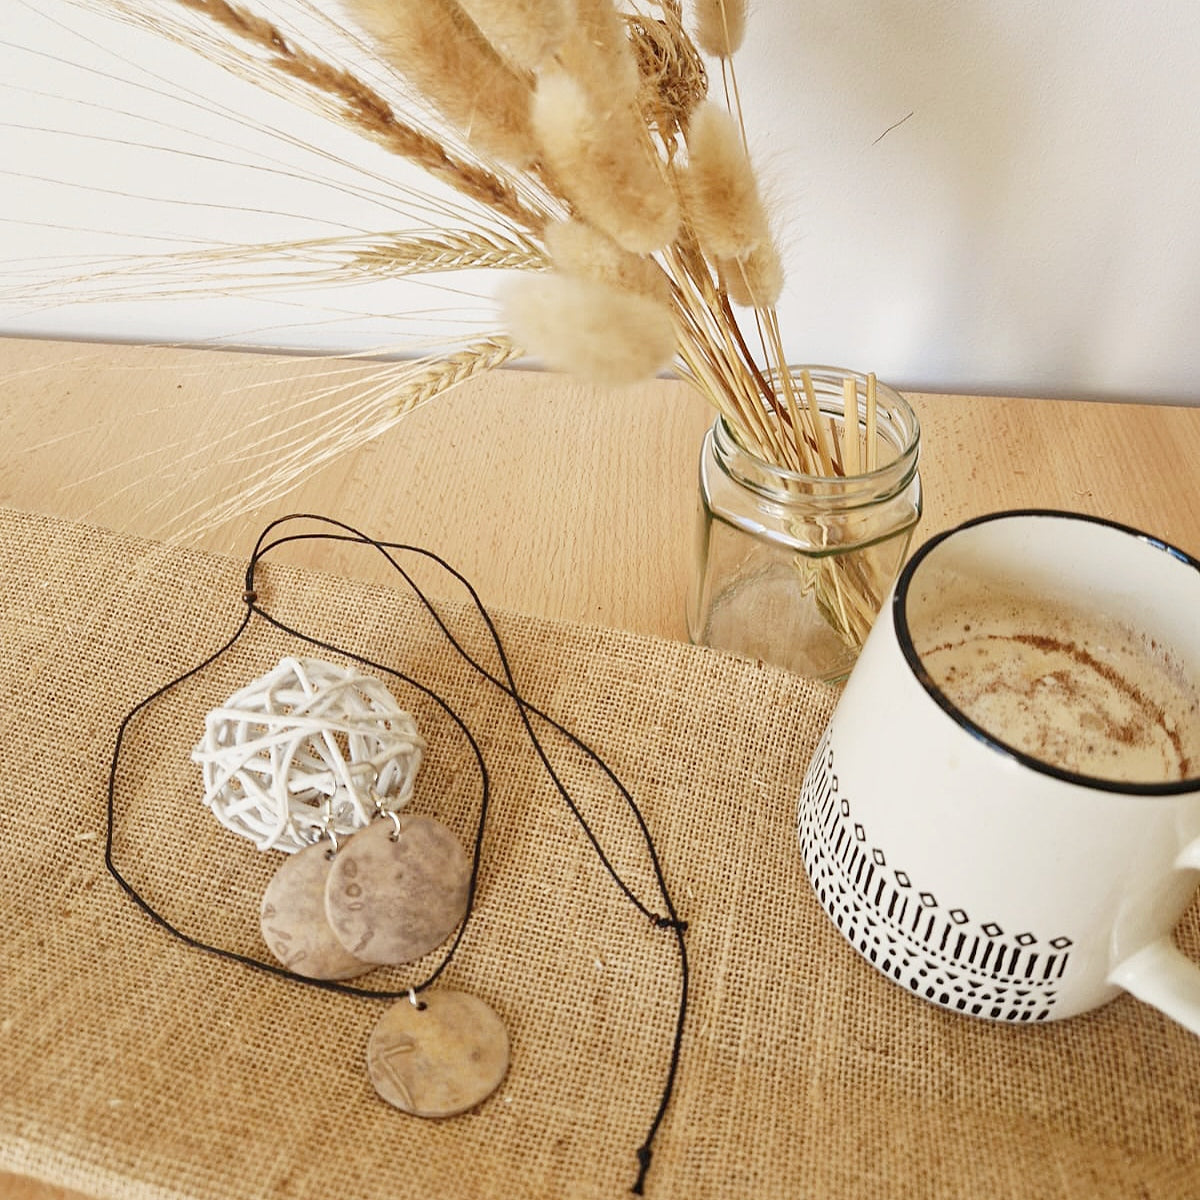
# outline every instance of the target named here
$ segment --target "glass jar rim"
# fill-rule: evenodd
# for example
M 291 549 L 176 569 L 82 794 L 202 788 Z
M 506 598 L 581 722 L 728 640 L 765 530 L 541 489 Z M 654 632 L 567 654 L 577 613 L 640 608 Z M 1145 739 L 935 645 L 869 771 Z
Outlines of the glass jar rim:
M 780 466 L 746 446 L 736 426 L 720 413 L 712 426 L 714 450 L 723 468 L 740 483 L 770 498 L 785 499 L 798 491 L 812 495 L 839 496 L 844 503 L 861 494 L 864 502 L 885 498 L 904 488 L 915 474 L 920 448 L 920 421 L 906 398 L 891 386 L 877 381 L 877 396 L 887 399 L 877 410 L 888 418 L 880 423 L 882 434 L 896 451 L 896 457 L 873 469 L 850 475 L 807 473 Z M 818 399 L 818 406 L 825 415 L 843 416 L 841 382 L 848 377 L 865 386 L 868 377 L 861 372 L 829 366 L 788 366 L 788 372 L 797 376 L 806 370 L 813 382 L 839 385 Z M 822 397 L 830 402 L 822 408 Z M 894 431 L 898 436 L 887 436 Z

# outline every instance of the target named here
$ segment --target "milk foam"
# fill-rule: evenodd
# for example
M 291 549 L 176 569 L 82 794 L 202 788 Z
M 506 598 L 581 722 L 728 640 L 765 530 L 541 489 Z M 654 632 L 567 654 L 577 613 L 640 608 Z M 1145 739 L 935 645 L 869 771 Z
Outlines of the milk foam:
M 1054 766 L 1092 777 L 1138 783 L 1171 782 L 1200 775 L 1200 690 L 1163 648 L 1111 619 L 994 588 L 985 592 L 954 579 L 936 578 L 909 600 L 908 613 L 913 643 L 933 683 L 977 725 L 1001 742 Z

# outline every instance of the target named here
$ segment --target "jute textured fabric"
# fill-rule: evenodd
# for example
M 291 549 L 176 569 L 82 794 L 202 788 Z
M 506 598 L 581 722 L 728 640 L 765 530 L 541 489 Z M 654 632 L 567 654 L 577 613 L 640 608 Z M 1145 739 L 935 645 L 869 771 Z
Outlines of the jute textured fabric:
M 313 634 L 401 670 L 449 699 L 481 741 L 493 793 L 476 914 L 443 983 L 477 994 L 500 1012 L 512 1036 L 512 1067 L 500 1090 L 470 1115 L 434 1123 L 403 1116 L 376 1099 L 364 1072 L 364 1046 L 384 1003 L 326 993 L 188 948 L 148 920 L 102 869 L 105 782 L 117 721 L 139 698 L 216 649 L 240 619 L 243 564 L 0 510 L 0 738 L 4 804 L 0 817 L 0 1166 L 105 1197 L 255 1200 L 260 1197 L 615 1197 L 627 1193 L 667 1067 L 680 972 L 672 933 L 651 927 L 617 890 L 530 748 L 512 701 L 462 664 L 428 615 L 407 594 L 278 565 L 263 567 L 260 590 L 267 608 Z M 692 993 L 676 1095 L 657 1142 L 646 1190 L 651 1198 L 1200 1197 L 1200 1041 L 1126 996 L 1088 1017 L 1031 1029 L 990 1024 L 936 1010 L 884 979 L 845 945 L 808 890 L 793 828 L 799 780 L 835 696 L 790 675 L 688 646 L 501 613 L 498 621 L 522 692 L 594 746 L 639 801 L 688 930 Z M 258 900 L 281 855 L 259 852 L 218 825 L 200 804 L 201 774 L 188 758 L 208 709 L 286 655 L 313 651 L 256 621 L 234 651 L 148 709 L 131 727 L 119 781 L 115 858 L 135 886 L 186 934 L 261 957 Z M 479 800 L 479 775 L 463 736 L 437 704 L 415 687 L 391 685 L 430 741 L 412 809 L 440 817 L 469 845 Z M 547 735 L 548 750 L 623 878 L 657 909 L 647 854 L 630 813 L 600 772 L 558 736 Z M 454 606 L 448 621 L 473 652 L 494 664 L 475 614 Z M 1185 951 L 1200 953 L 1200 917 L 1193 907 L 1179 935 Z M 421 964 L 367 977 L 392 988 L 423 976 Z

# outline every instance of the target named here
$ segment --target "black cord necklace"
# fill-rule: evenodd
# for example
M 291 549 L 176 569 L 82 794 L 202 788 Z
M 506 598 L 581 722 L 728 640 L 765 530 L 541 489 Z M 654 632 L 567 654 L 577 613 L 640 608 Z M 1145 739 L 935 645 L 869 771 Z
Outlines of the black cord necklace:
M 258 564 L 272 551 L 291 542 L 316 541 L 340 542 L 371 547 L 387 561 L 429 613 L 452 648 L 480 676 L 514 701 L 526 734 L 552 784 L 569 809 L 604 868 L 627 901 L 655 926 L 672 931 L 680 963 L 680 990 L 669 1063 L 658 1106 L 637 1155 L 639 1169 L 632 1191 L 642 1195 L 656 1135 L 668 1108 L 678 1072 L 688 999 L 689 975 L 685 938 L 686 922 L 680 920 L 669 892 L 653 837 L 633 796 L 594 750 L 519 693 L 505 648 L 489 613 L 470 582 L 435 553 L 416 546 L 377 540 L 338 520 L 313 514 L 293 514 L 271 522 L 260 534 L 247 565 L 243 598 L 246 610 L 232 635 L 208 657 L 150 693 L 125 714 L 118 727 L 108 776 L 104 862 L 108 873 L 151 920 L 188 946 L 299 983 L 347 995 L 393 1001 L 407 998 L 417 1007 L 417 994 L 427 991 L 449 965 L 461 943 L 472 913 L 491 798 L 489 777 L 482 749 L 465 720 L 444 698 L 402 671 L 373 661 L 294 628 L 266 611 L 260 604 L 255 579 Z M 170 691 L 209 667 L 236 644 L 256 616 L 275 628 L 310 645 L 340 655 L 415 688 L 439 706 L 460 731 L 469 746 L 480 775 L 480 801 L 470 861 L 465 915 L 443 956 L 427 977 L 403 991 L 372 989 L 332 979 L 317 979 L 297 974 L 286 967 L 205 942 L 172 924 L 139 893 L 118 867 L 114 855 L 118 771 L 125 738 L 134 719 Z M 648 854 L 664 912 L 658 912 L 639 898 L 619 873 L 553 765 L 535 729 L 534 720 L 547 725 L 581 751 L 615 787 L 633 817 Z M 456 639 L 439 612 L 395 556 L 407 552 L 432 562 L 462 585 L 483 622 L 500 665 L 499 676 L 486 669 Z M 326 527 L 322 532 L 275 533 L 280 527 L 294 521 L 316 522 Z

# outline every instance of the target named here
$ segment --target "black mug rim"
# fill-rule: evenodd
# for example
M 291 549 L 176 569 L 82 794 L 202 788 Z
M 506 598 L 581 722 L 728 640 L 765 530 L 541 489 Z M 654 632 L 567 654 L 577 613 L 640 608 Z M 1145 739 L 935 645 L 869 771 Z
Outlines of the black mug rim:
M 912 641 L 907 620 L 907 599 L 910 585 L 921 564 L 934 549 L 953 536 L 978 525 L 1019 517 L 1055 518 L 1092 523 L 1129 535 L 1189 566 L 1200 575 L 1200 560 L 1163 539 L 1121 522 L 1071 511 L 1043 508 L 1023 508 L 990 512 L 964 521 L 931 537 L 914 552 L 898 577 L 892 600 L 892 618 L 899 645 L 910 670 L 932 700 L 964 730 L 993 750 L 1039 773 L 1095 790 L 1138 796 L 1175 796 L 1200 791 L 1200 776 L 1163 783 L 1139 783 L 1108 779 L 1059 768 L 1004 742 L 975 723 L 948 698 L 931 679 Z

